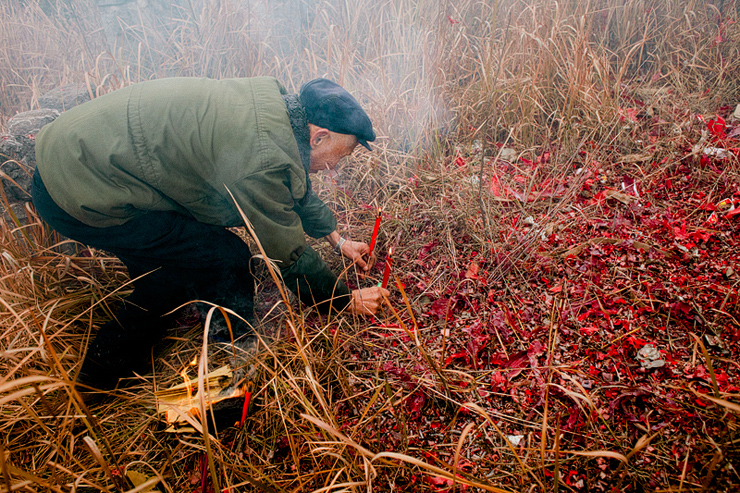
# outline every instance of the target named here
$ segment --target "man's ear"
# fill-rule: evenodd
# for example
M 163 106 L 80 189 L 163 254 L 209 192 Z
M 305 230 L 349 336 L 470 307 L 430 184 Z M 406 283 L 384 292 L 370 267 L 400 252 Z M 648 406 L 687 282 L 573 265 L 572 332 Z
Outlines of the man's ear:
M 328 139 L 330 135 L 330 131 L 327 129 L 319 127 L 315 127 L 311 133 L 310 140 L 310 147 L 313 149 L 317 148 L 319 145 Z

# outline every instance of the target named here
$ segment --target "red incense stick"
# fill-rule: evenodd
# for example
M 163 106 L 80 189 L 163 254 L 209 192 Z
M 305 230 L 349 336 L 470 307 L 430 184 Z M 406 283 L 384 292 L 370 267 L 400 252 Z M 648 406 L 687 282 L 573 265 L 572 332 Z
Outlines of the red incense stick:
M 371 239 L 370 246 L 370 250 L 369 255 L 371 255 L 374 249 L 376 242 L 380 224 L 381 218 L 382 209 L 378 207 L 378 210 Z
M 392 246 L 388 252 L 386 260 L 384 272 L 381 287 L 386 289 L 389 279 L 391 269 L 392 259 Z
M 241 418 L 239 427 L 243 426 L 245 421 L 248 414 L 249 405 L 251 400 L 251 392 L 247 391 L 246 393 L 245 391 L 244 401 L 243 405 Z

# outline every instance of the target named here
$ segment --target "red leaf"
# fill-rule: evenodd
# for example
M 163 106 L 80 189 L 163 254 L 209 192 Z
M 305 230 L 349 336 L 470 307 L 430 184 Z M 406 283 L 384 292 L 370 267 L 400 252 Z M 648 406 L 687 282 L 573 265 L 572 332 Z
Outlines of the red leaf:
M 434 490 L 439 491 L 449 491 L 453 484 L 453 482 L 451 479 L 445 478 L 438 476 L 431 476 L 427 478 L 427 482 L 432 486 Z M 457 483 L 457 487 L 459 487 L 461 491 L 468 491 L 468 486 L 463 484 Z
M 489 188 L 491 194 L 497 197 L 501 197 L 502 195 L 502 191 L 501 193 L 502 187 L 499 180 L 499 178 L 495 175 L 494 174 L 491 178 Z
M 468 267 L 465 273 L 465 278 L 470 279 L 479 279 L 478 274 L 480 267 L 478 263 L 476 262 L 471 262 Z
M 523 370 L 529 366 L 529 358 L 528 351 L 522 351 L 510 357 L 508 361 L 503 364 L 502 367 L 512 369 L 506 377 L 510 380 L 520 374 Z
M 452 480 L 445 478 L 437 476 L 432 476 L 427 479 L 430 484 L 434 486 L 444 486 L 448 487 L 452 485 Z
M 425 395 L 420 392 L 416 392 L 410 397 L 406 401 L 406 405 L 408 410 L 416 416 L 419 417 L 427 400 Z
M 449 364 L 458 359 L 463 359 L 466 365 L 469 363 L 469 357 L 467 352 L 463 351 L 450 355 L 445 361 L 444 365 L 445 369 Z
M 407 382 L 411 380 L 411 378 L 408 374 L 405 369 L 396 366 L 392 362 L 388 361 L 389 362 L 384 363 L 382 369 L 386 372 L 396 376 L 400 378 L 403 382 Z
M 438 243 L 436 239 L 433 241 L 428 243 L 422 246 L 419 253 L 418 260 L 422 261 L 428 257 L 430 253 Z
M 501 373 L 495 372 L 492 376 L 491 380 L 491 384 L 494 389 L 501 390 L 505 390 L 506 388 L 507 379 Z
M 725 120 L 717 115 L 716 119 L 710 120 L 707 123 L 708 130 L 716 137 L 722 139 L 726 138 L 726 133 L 725 131 L 726 127 Z
M 704 230 L 698 230 L 690 234 L 690 236 L 693 240 L 706 242 L 707 241 L 714 235 L 714 233 Z
M 445 318 L 450 319 L 452 318 L 451 310 L 453 303 L 450 299 L 445 298 L 441 298 L 432 302 L 430 309 L 426 312 L 430 315 L 436 316 L 441 319 Z

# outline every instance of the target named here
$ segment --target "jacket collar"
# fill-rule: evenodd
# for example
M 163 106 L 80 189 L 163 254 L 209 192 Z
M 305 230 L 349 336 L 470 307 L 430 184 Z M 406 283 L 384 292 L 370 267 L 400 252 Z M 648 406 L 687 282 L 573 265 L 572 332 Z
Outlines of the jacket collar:
M 310 133 L 306 113 L 298 95 L 282 95 L 288 112 L 293 133 L 297 143 L 303 167 L 308 175 L 310 163 Z

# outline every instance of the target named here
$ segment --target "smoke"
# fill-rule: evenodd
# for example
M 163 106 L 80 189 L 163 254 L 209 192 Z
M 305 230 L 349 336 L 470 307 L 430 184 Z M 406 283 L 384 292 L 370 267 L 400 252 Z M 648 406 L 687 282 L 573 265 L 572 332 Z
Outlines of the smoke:
M 327 77 L 343 85 L 360 101 L 369 113 L 380 136 L 395 148 L 410 152 L 424 146 L 424 136 L 449 130 L 452 114 L 444 101 L 438 60 L 443 49 L 440 33 L 440 18 L 446 18 L 439 3 L 421 0 L 220 0 L 100 0 L 99 9 L 110 52 L 127 59 L 141 78 L 172 76 L 203 76 L 216 78 L 267 75 L 275 76 L 292 92 L 296 92 L 302 83 L 316 77 Z

